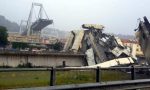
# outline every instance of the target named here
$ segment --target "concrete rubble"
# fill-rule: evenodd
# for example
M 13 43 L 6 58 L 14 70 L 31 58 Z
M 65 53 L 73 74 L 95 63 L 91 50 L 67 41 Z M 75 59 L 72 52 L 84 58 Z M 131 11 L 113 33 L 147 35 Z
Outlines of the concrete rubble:
M 142 21 L 140 18 L 138 28 L 134 31 L 136 31 L 136 36 L 138 40 L 142 50 L 144 54 L 144 56 L 149 66 L 150 64 L 150 24 L 146 16 L 144 16 Z
M 103 25 L 91 24 L 83 24 L 82 26 L 82 30 L 75 31 L 71 31 L 67 41 L 64 47 L 64 51 L 67 52 L 72 52 L 76 53 L 80 52 L 86 54 L 87 65 L 90 66 L 94 65 L 101 64 L 108 61 L 113 60 L 116 62 L 117 62 L 116 59 L 125 58 L 129 59 L 128 63 L 124 63 L 127 64 L 135 63 L 131 57 L 130 59 L 130 52 L 131 52 L 129 48 L 123 46 L 123 45 L 120 39 L 112 35 L 111 35 L 104 33 L 103 34 L 104 27 Z M 110 66 L 112 65 L 108 65 L 105 67 Z M 116 66 L 120 64 L 118 62 L 118 64 Z M 128 61 L 124 61 L 126 62 Z M 112 61 L 111 63 L 113 63 Z

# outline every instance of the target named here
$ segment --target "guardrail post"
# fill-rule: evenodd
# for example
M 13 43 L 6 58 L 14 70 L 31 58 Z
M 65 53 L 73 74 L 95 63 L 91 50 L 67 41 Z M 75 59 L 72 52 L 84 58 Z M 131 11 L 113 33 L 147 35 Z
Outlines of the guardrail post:
M 131 66 L 131 80 L 135 80 L 135 70 L 134 66 Z
M 96 82 L 100 82 L 100 68 L 98 66 L 96 69 Z
M 50 86 L 54 86 L 55 84 L 56 75 L 56 71 L 54 67 L 52 67 L 50 73 Z
M 66 61 L 63 61 L 63 67 L 66 67 Z

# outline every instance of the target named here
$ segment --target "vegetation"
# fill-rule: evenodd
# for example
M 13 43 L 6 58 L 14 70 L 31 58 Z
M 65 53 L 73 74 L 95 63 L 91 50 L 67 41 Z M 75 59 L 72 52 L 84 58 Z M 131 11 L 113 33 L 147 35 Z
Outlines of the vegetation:
M 56 43 L 52 45 L 54 50 L 61 51 L 62 50 L 64 45 L 63 44 L 62 42 L 56 42 Z
M 11 88 L 27 87 L 36 86 L 43 86 L 48 85 L 49 81 L 49 72 L 43 72 L 45 71 L 38 72 L 40 71 L 31 72 L 28 71 L 24 72 L 1 72 L 0 75 L 0 89 Z
M 18 68 L 32 68 L 32 66 L 33 68 L 32 63 L 28 62 L 30 63 L 20 64 L 16 67 Z
M 7 65 L 4 65 L 0 66 L 0 68 L 12 68 L 12 67 Z
M 1 26 L 0 27 L 0 47 L 6 48 L 5 47 L 8 43 L 7 37 L 8 37 L 7 29 L 5 27 Z
M 29 45 L 28 43 L 20 42 L 12 42 L 12 48 L 17 49 L 21 50 L 20 49 L 30 48 L 31 51 L 33 47 L 34 48 L 40 49 L 42 46 L 40 46 L 36 45 L 38 46 L 34 45 Z M 47 45 L 48 47 L 57 51 L 61 51 L 63 48 L 64 44 L 61 42 L 56 42 L 55 44 Z
M 0 89 L 12 88 L 29 87 L 44 86 L 48 86 L 49 84 L 50 76 L 50 72 L 48 71 L 22 71 L 20 72 L 0 72 Z M 95 71 L 79 71 L 73 70 L 75 71 L 57 71 L 56 74 L 56 85 L 70 84 L 85 83 L 95 82 Z M 101 79 L 102 81 L 117 80 L 124 80 L 129 79 L 129 75 L 123 72 L 117 71 L 110 71 L 104 70 L 106 71 L 102 71 L 101 75 Z
M 21 42 L 12 42 L 12 48 L 17 49 L 24 49 L 29 47 L 27 43 Z

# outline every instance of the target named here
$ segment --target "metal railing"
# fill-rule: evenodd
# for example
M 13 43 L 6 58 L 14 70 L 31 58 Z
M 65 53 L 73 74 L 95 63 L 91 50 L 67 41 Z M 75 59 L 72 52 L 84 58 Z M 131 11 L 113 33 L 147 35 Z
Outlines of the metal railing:
M 116 73 L 115 80 L 113 79 L 111 80 L 110 78 L 111 81 L 122 80 L 131 80 L 140 79 L 138 78 L 137 78 L 139 74 L 136 74 L 140 72 L 140 70 L 143 71 L 145 70 L 145 72 L 149 72 L 150 67 L 135 67 L 131 66 L 133 67 L 118 67 L 102 68 L 99 67 L 95 68 L 79 68 L 81 67 L 75 68 L 68 67 L 64 68 L 53 68 L 55 67 L 49 68 L 11 68 L 5 69 L 1 68 L 0 70 L 0 74 L 2 72 L 8 73 L 9 72 L 24 72 L 29 71 L 27 72 L 40 71 L 48 71 L 49 73 L 49 85 L 51 86 L 60 85 L 58 84 L 57 83 L 57 82 L 59 78 L 58 79 L 58 74 L 62 74 L 62 75 L 64 74 L 64 75 L 62 78 L 65 80 L 63 81 L 67 80 L 67 79 L 69 75 L 65 74 L 64 73 L 67 73 L 71 72 L 72 73 L 73 71 L 73 76 L 77 77 L 72 79 L 77 80 L 82 80 L 83 76 L 85 78 L 93 78 L 93 80 L 92 81 L 88 80 L 90 81 L 87 80 L 87 82 L 92 82 L 90 83 L 98 82 L 96 83 L 102 82 L 109 81 L 109 77 L 113 77 L 114 73 L 113 75 L 112 72 L 115 73 Z M 120 72 L 123 73 L 128 76 L 127 78 L 119 79 L 119 77 L 125 77 L 124 74 L 119 74 Z M 85 75 L 86 74 L 86 75 L 91 74 L 91 76 L 85 77 Z M 108 80 L 103 80 L 104 76 L 107 76 L 107 77 L 104 78 Z M 143 78 L 139 77 L 142 79 L 147 77 L 143 76 Z M 75 84 L 80 83 L 81 82 L 76 82 Z M 76 76 L 78 75 L 82 76 L 80 77 Z M 67 84 L 62 82 L 61 82 L 62 84 Z M 74 84 L 74 83 L 68 83 L 70 84 Z M 84 74 L 84 75 L 80 75 L 80 74 Z M 106 74 L 110 74 L 108 76 Z M 66 75 L 68 76 L 65 77 L 65 75 Z M 88 72 L 88 73 L 84 73 L 87 72 Z M 75 74 L 74 72 L 75 70 Z M 148 76 L 147 78 L 149 78 Z M 84 83 L 83 81 L 82 83 Z M 79 74 L 76 74 L 77 73 Z
M 139 80 L 133 80 L 119 81 L 115 81 L 98 83 L 93 83 L 79 84 L 63 85 L 56 86 L 44 87 L 40 87 L 28 88 L 24 88 L 14 89 L 17 90 L 149 90 L 150 88 L 150 79 L 143 79 Z
M 85 56 L 85 54 L 81 53 L 77 53 L 75 54 L 71 52 L 67 52 L 63 53 L 65 52 L 50 51 L 27 51 L 13 50 L 0 50 L 0 54 L 8 54 L 12 55 L 10 54 L 23 55 L 38 55 L 36 54 L 41 55 L 60 55 L 73 56 Z

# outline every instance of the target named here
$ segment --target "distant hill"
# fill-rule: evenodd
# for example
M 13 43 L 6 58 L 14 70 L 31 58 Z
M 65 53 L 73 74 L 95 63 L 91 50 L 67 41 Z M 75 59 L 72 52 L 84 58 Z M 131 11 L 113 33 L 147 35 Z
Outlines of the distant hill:
M 44 28 L 42 32 L 42 36 L 51 36 L 61 38 L 67 38 L 67 36 L 69 32 L 68 31 L 64 31 L 54 28 Z
M 20 27 L 19 26 L 18 24 L 9 20 L 4 17 L 5 16 L 0 15 L 0 26 L 5 26 L 7 28 L 8 32 L 19 32 Z M 65 38 L 67 33 L 66 31 L 62 31 L 58 29 L 52 28 L 45 28 L 42 30 L 42 34 L 44 34 L 41 36 L 52 36 L 60 38 Z
M 106 33 L 106 34 L 113 35 L 120 38 L 121 39 L 129 39 L 133 40 L 137 38 L 133 35 L 129 35 L 119 34 L 110 33 Z
M 136 37 L 132 35 L 128 35 L 118 34 L 113 35 L 116 36 L 122 39 L 129 39 L 134 40 L 135 38 Z
M 68 35 L 70 31 L 62 31 L 58 29 L 52 28 L 45 28 L 42 32 L 42 36 L 52 36 L 60 38 L 67 38 Z M 129 39 L 134 40 L 135 38 L 135 36 L 134 35 L 130 35 L 116 34 L 112 34 L 112 33 L 110 34 L 118 37 L 122 39 Z M 106 33 L 109 34 L 111 33 Z
M 19 25 L 17 23 L 9 21 L 9 20 L 4 17 L 5 16 L 0 15 L 0 26 L 5 26 L 7 28 L 8 32 L 19 32 Z
M 58 29 L 54 28 L 47 28 L 49 27 L 45 28 L 42 30 L 42 35 L 43 37 L 47 37 L 51 36 L 61 38 L 67 38 L 67 36 L 69 32 L 70 31 L 62 31 Z M 19 32 L 19 25 L 17 23 L 9 21 L 9 20 L 4 17 L 5 16 L 0 15 L 0 26 L 5 26 L 7 28 L 8 32 Z M 135 36 L 129 35 L 117 34 L 113 34 L 113 35 L 123 39 L 135 39 Z

